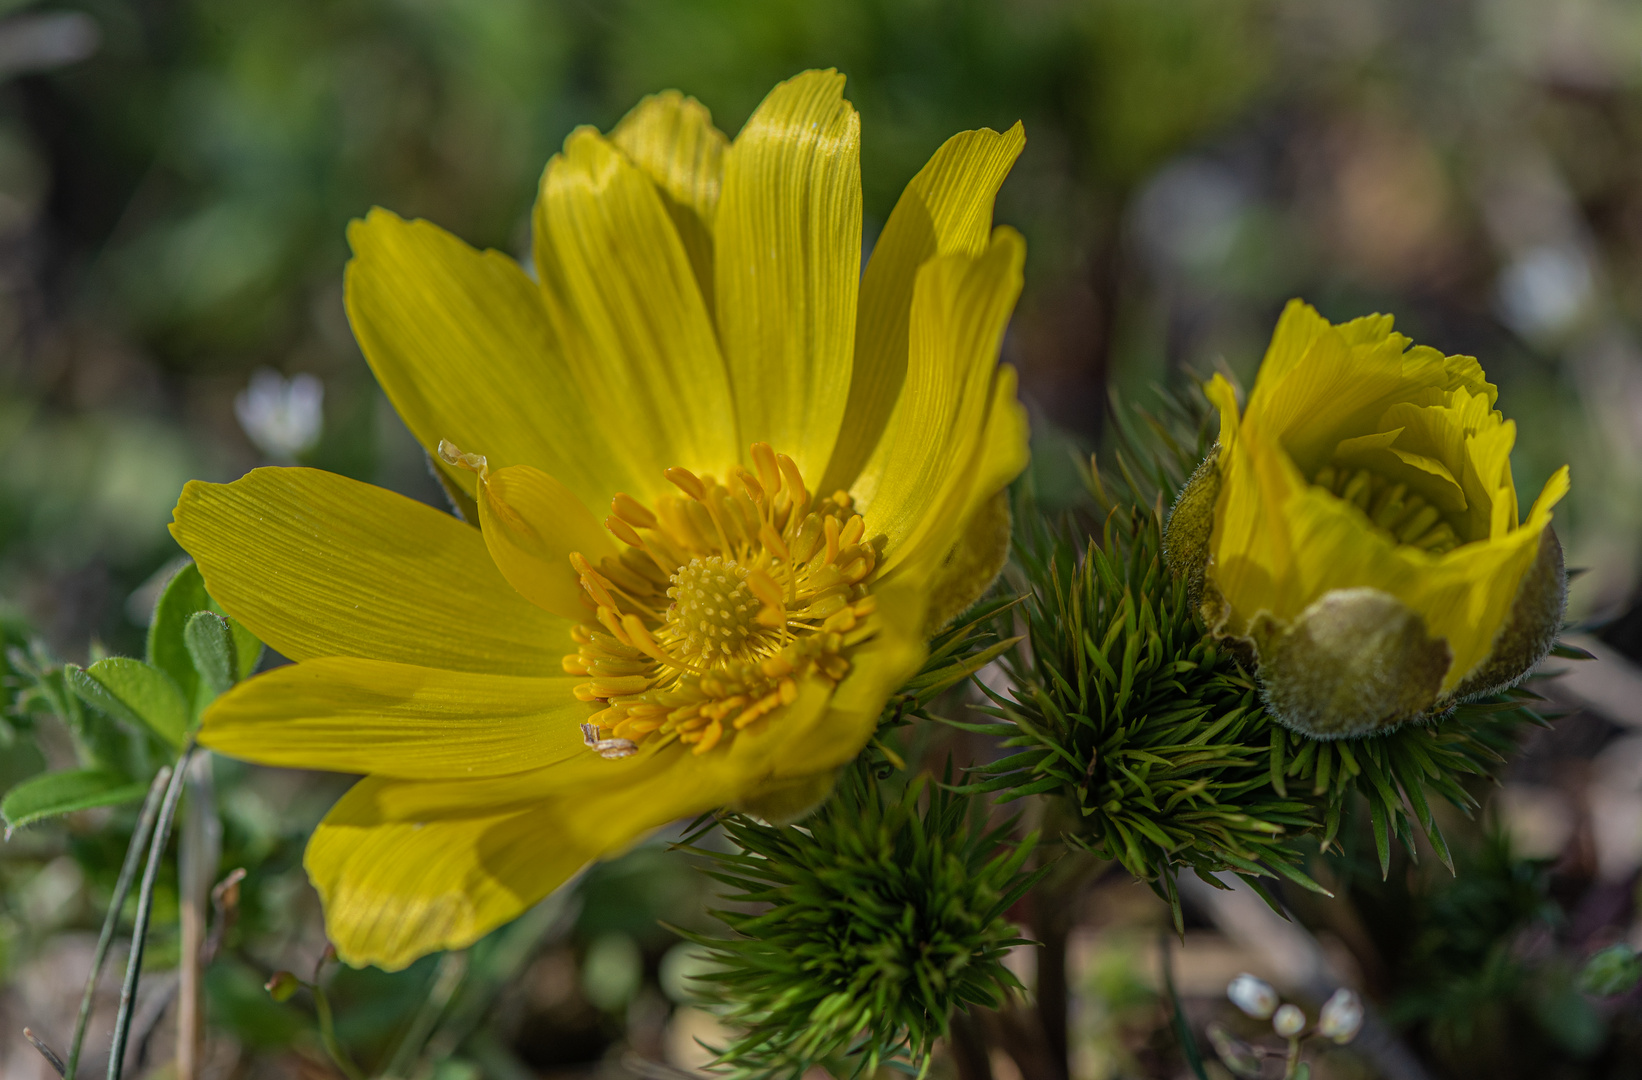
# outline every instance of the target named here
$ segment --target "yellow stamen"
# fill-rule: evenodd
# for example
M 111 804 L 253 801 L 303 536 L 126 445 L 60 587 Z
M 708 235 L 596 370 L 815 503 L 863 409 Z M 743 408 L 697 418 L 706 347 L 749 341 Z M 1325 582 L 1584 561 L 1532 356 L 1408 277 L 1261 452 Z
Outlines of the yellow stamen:
M 777 460 L 780 471 L 789 489 L 790 495 L 795 509 L 802 507 L 808 503 L 809 499 L 808 493 L 798 469 L 793 460 L 785 454 L 777 454 Z
M 563 660 L 565 672 L 586 679 L 575 687 L 578 699 L 600 705 L 589 744 L 606 756 L 631 753 L 648 736 L 677 741 L 704 755 L 754 724 L 778 721 L 781 709 L 797 700 L 799 678 L 836 683 L 850 671 L 849 651 L 875 633 L 875 603 L 868 589 L 877 551 L 863 542 L 866 527 L 846 491 L 815 502 L 792 459 L 761 443 L 750 449 L 754 471 L 732 463 L 724 483 L 681 467 L 664 474 L 683 496 L 660 496 L 650 507 L 623 493 L 613 499 L 605 527 L 625 545 L 622 554 L 603 557 L 597 567 L 579 553 L 569 556 L 594 619 L 571 631 L 578 651 Z
M 612 511 L 615 516 L 636 528 L 654 529 L 657 524 L 655 516 L 650 510 L 626 493 L 618 493 L 612 500 Z
M 705 485 L 694 473 L 687 469 L 680 467 L 671 467 L 664 470 L 664 476 L 672 483 L 694 499 L 701 500 L 705 495 Z
M 781 474 L 775 452 L 769 444 L 760 442 L 752 444 L 751 453 L 759 478 L 766 492 L 772 496 L 778 493 L 781 487 Z
M 634 548 L 643 549 L 645 546 L 643 541 L 631 524 L 620 518 L 612 516 L 606 518 L 604 524 L 609 531 L 624 543 Z

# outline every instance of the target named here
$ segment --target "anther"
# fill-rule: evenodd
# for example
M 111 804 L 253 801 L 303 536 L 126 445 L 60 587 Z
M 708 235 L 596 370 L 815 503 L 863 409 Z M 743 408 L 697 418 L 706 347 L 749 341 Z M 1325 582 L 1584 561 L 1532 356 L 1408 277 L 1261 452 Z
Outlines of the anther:
M 791 563 L 791 552 L 783 539 L 767 521 L 760 527 L 759 538 L 766 549 L 786 563 Z
M 780 471 L 790 490 L 790 494 L 795 508 L 804 506 L 809 502 L 809 496 L 797 466 L 791 458 L 784 454 L 777 454 L 777 460 Z
M 664 469 L 664 476 L 672 483 L 694 499 L 699 501 L 705 497 L 706 489 L 701 479 L 689 470 L 682 467 L 675 466 Z
M 626 493 L 617 493 L 612 500 L 612 511 L 616 517 L 636 528 L 654 529 L 657 525 L 657 518 L 648 508 Z
M 762 484 L 744 467 L 737 465 L 732 468 L 731 475 L 741 486 L 746 493 L 755 503 L 762 504 L 766 501 L 766 493 Z
M 635 615 L 629 614 L 622 617 L 621 623 L 635 647 L 654 659 L 666 664 L 675 663 L 656 642 L 641 618 Z
M 758 442 L 751 445 L 751 454 L 761 482 L 767 493 L 773 497 L 781 489 L 781 475 L 776 454 L 768 443 Z
M 618 517 L 612 516 L 606 518 L 604 524 L 609 531 L 624 543 L 633 548 L 644 550 L 645 544 L 634 528 L 626 521 Z
M 840 546 L 847 548 L 858 543 L 864 534 L 865 524 L 862 515 L 852 515 L 843 527 L 840 539 Z

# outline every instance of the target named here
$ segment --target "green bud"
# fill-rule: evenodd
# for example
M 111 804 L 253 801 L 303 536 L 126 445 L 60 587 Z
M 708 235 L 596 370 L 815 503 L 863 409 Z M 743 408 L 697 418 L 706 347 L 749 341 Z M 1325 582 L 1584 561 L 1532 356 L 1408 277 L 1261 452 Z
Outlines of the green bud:
M 1619 943 L 1608 947 L 1594 954 L 1587 962 L 1578 979 L 1579 990 L 1589 994 L 1607 997 L 1626 993 L 1635 988 L 1642 979 L 1642 960 L 1628 944 Z
M 1358 737 L 1392 729 L 1406 722 L 1441 716 L 1455 705 L 1507 689 L 1525 677 L 1549 652 L 1561 628 L 1567 594 L 1561 545 L 1550 525 L 1543 528 L 1536 560 L 1520 582 L 1513 603 L 1484 660 L 1447 694 L 1440 692 L 1452 658 L 1446 640 L 1430 636 L 1421 615 L 1387 592 L 1372 588 L 1339 589 L 1324 594 L 1297 617 L 1285 621 L 1262 612 L 1252 617 L 1246 637 L 1221 631 L 1231 612 L 1216 588 L 1210 560 L 1210 544 L 1221 483 L 1217 447 L 1209 452 L 1178 494 L 1164 533 L 1165 562 L 1173 576 L 1185 582 L 1191 602 L 1211 629 L 1256 665 L 1267 705 L 1280 723 L 1299 733 L 1322 739 Z

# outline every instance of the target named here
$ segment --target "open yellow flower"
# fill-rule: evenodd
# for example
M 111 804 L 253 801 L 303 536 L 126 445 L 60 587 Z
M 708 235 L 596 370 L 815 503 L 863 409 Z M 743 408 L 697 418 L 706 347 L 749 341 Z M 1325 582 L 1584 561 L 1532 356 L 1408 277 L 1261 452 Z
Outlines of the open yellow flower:
M 1232 385 L 1217 375 L 1206 390 L 1221 416 L 1220 442 L 1182 492 L 1169 522 L 1166 544 L 1171 569 L 1190 578 L 1212 630 L 1251 645 L 1271 712 L 1289 727 L 1320 737 L 1360 736 L 1513 684 L 1547 653 L 1560 627 L 1566 591 L 1560 547 L 1551 526 L 1552 508 L 1569 489 L 1566 466 L 1551 476 L 1522 523 L 1509 462 L 1516 426 L 1494 409 L 1497 393 L 1474 358 L 1444 355 L 1393 332 L 1389 316 L 1371 316 L 1333 327 L 1309 306 L 1293 300 L 1284 311 L 1241 417 Z
M 1024 143 L 1020 128 L 955 135 L 907 187 L 862 273 L 859 120 L 834 72 L 807 72 L 775 88 L 732 143 L 699 104 L 672 91 L 645 99 L 607 136 L 582 127 L 545 169 L 534 219 L 535 280 L 512 259 L 378 209 L 351 228 L 346 300 L 355 333 L 381 385 L 478 526 L 369 485 L 306 469 L 260 469 L 229 485 L 189 484 L 172 526 L 221 605 L 294 663 L 240 685 L 207 713 L 202 742 L 254 762 L 366 773 L 317 828 L 305 858 L 340 956 L 396 969 L 432 950 L 463 946 L 526 908 L 586 865 L 668 821 L 727 804 L 787 817 L 815 803 L 870 736 L 887 697 L 921 665 L 929 631 L 973 600 L 1002 566 L 1008 531 L 1001 490 L 1026 464 L 1026 427 L 1012 372 L 996 358 L 1021 282 L 1022 238 L 990 223 L 994 194 Z

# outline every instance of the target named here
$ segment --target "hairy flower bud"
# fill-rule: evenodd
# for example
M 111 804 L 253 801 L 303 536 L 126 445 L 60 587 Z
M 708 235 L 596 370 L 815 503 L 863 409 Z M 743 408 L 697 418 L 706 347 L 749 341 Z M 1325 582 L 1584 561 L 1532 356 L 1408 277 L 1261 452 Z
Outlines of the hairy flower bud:
M 1273 1029 L 1280 1037 L 1291 1038 L 1297 1036 L 1304 1028 L 1306 1024 L 1306 1017 L 1303 1011 L 1297 1006 L 1291 1003 L 1280 1006 L 1272 1019 Z
M 1318 1033 L 1342 1045 L 1348 1043 L 1360 1032 L 1364 1018 L 1364 1008 L 1360 997 L 1354 992 L 1344 987 L 1336 990 L 1323 1006 L 1318 1023 Z
M 1569 490 L 1566 467 L 1554 473 L 1522 521 L 1509 461 L 1516 427 L 1493 408 L 1498 394 L 1474 358 L 1445 355 L 1392 332 L 1392 319 L 1374 315 L 1334 327 L 1309 307 L 1295 300 L 1282 317 L 1244 410 L 1229 382 L 1217 375 L 1205 390 L 1221 417 L 1220 440 L 1180 493 L 1168 524 L 1165 555 L 1215 634 L 1238 641 L 1257 661 L 1266 703 L 1277 720 L 1302 734 L 1331 739 L 1371 734 L 1513 685 L 1549 652 L 1561 623 L 1567 591 L 1561 549 L 1551 525 L 1552 508 Z
M 1279 1006 L 1279 997 L 1276 991 L 1270 984 L 1248 973 L 1241 973 L 1232 980 L 1227 989 L 1227 995 L 1233 1004 L 1248 1016 L 1257 1019 L 1269 1019 Z
M 301 981 L 290 972 L 281 970 L 274 973 L 267 981 L 264 988 L 276 1002 L 284 1002 L 290 999 L 301 985 Z

